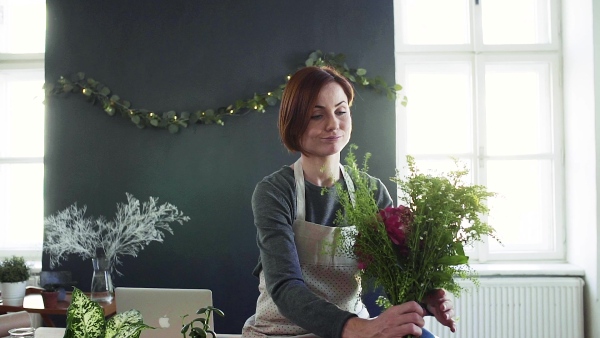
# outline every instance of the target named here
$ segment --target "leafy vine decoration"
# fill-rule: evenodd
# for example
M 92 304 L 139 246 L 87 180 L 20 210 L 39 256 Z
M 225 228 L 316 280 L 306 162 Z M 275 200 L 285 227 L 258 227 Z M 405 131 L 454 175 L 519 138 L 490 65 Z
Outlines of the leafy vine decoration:
M 67 77 L 61 76 L 55 84 L 49 83 L 44 85 L 46 95 L 64 95 L 72 93 L 80 93 L 94 105 L 100 106 L 108 115 L 113 116 L 117 114 L 130 119 L 137 127 L 142 129 L 148 127 L 167 129 L 171 133 L 177 133 L 180 129 L 192 124 L 213 124 L 224 125 L 224 118 L 228 116 L 242 116 L 251 112 L 259 112 L 264 113 L 267 107 L 276 105 L 280 100 L 286 84 L 282 84 L 273 90 L 262 94 L 255 94 L 252 98 L 244 100 L 240 99 L 227 106 L 212 109 L 198 110 L 194 112 L 177 112 L 173 110 L 162 112 L 158 112 L 146 109 L 133 108 L 130 102 L 121 98 L 102 83 L 90 77 L 83 72 L 79 72 Z M 371 78 L 366 76 L 367 72 L 364 68 L 350 68 L 346 63 L 344 54 L 327 53 L 317 50 L 310 53 L 304 66 L 322 66 L 327 65 L 333 67 L 349 79 L 353 83 L 386 95 L 388 99 L 395 100 L 402 86 L 398 84 L 389 85 L 379 75 Z M 405 95 L 400 103 L 405 106 L 408 102 Z M 291 75 L 287 75 L 286 80 L 289 80 Z

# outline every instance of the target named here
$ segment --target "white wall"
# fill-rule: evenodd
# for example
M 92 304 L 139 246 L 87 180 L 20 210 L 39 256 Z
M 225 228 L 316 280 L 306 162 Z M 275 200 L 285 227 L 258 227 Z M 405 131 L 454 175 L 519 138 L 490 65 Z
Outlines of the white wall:
M 600 199 L 598 195 L 600 188 L 600 168 L 598 160 L 600 156 L 600 122 L 596 118 L 600 105 L 600 69 L 600 0 L 563 0 L 564 74 L 563 84 L 565 93 L 564 101 L 565 131 L 566 195 L 567 208 L 566 219 L 568 228 L 567 245 L 568 249 L 567 258 L 570 263 L 580 266 L 585 269 L 585 329 L 587 338 L 600 337 L 600 304 L 599 300 L 600 278 L 599 264 L 600 260 L 600 234 L 598 230 L 598 210 L 600 210 Z

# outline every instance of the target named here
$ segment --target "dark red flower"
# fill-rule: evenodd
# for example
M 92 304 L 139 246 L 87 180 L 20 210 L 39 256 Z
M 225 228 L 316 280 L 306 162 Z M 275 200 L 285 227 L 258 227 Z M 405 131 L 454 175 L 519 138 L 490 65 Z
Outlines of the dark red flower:
M 354 254 L 356 255 L 358 264 L 358 268 L 362 270 L 366 269 L 371 262 L 373 261 L 373 257 L 363 252 L 362 248 L 361 250 L 360 239 L 361 235 L 360 232 L 357 236 L 354 246 Z
M 397 207 L 388 207 L 379 211 L 379 214 L 385 226 L 388 235 L 392 242 L 397 245 L 403 246 L 406 239 L 406 235 L 413 218 L 411 211 L 408 207 L 402 205 Z

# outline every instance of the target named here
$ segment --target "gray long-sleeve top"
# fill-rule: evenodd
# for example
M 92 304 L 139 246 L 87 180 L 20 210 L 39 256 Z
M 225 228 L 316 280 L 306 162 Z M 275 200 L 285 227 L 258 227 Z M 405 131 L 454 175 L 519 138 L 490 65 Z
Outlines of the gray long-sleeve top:
M 258 277 L 259 273 L 264 270 L 266 285 L 268 291 L 279 310 L 284 316 L 299 326 L 320 337 L 341 337 L 343 327 L 347 320 L 355 315 L 344 310 L 311 292 L 304 282 L 295 245 L 292 225 L 296 217 L 296 193 L 293 169 L 287 165 L 258 182 L 252 197 L 252 204 L 255 225 L 257 229 L 257 242 L 260 252 L 258 263 L 252 274 Z M 328 226 L 334 226 L 336 211 L 342 207 L 337 200 L 335 187 L 330 188 L 328 194 L 322 194 L 322 188 L 305 180 L 306 212 L 306 221 Z M 387 189 L 379 179 L 373 178 L 378 188 L 375 192 L 375 198 L 380 209 L 391 206 L 393 202 Z M 345 181 L 341 178 L 340 182 L 346 190 Z

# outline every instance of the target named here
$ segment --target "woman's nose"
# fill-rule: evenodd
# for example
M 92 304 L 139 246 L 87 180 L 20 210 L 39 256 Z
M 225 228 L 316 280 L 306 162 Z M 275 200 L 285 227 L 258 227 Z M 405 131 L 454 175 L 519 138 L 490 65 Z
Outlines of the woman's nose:
M 339 125 L 339 122 L 335 116 L 328 116 L 326 126 L 327 130 L 334 130 L 338 129 Z

